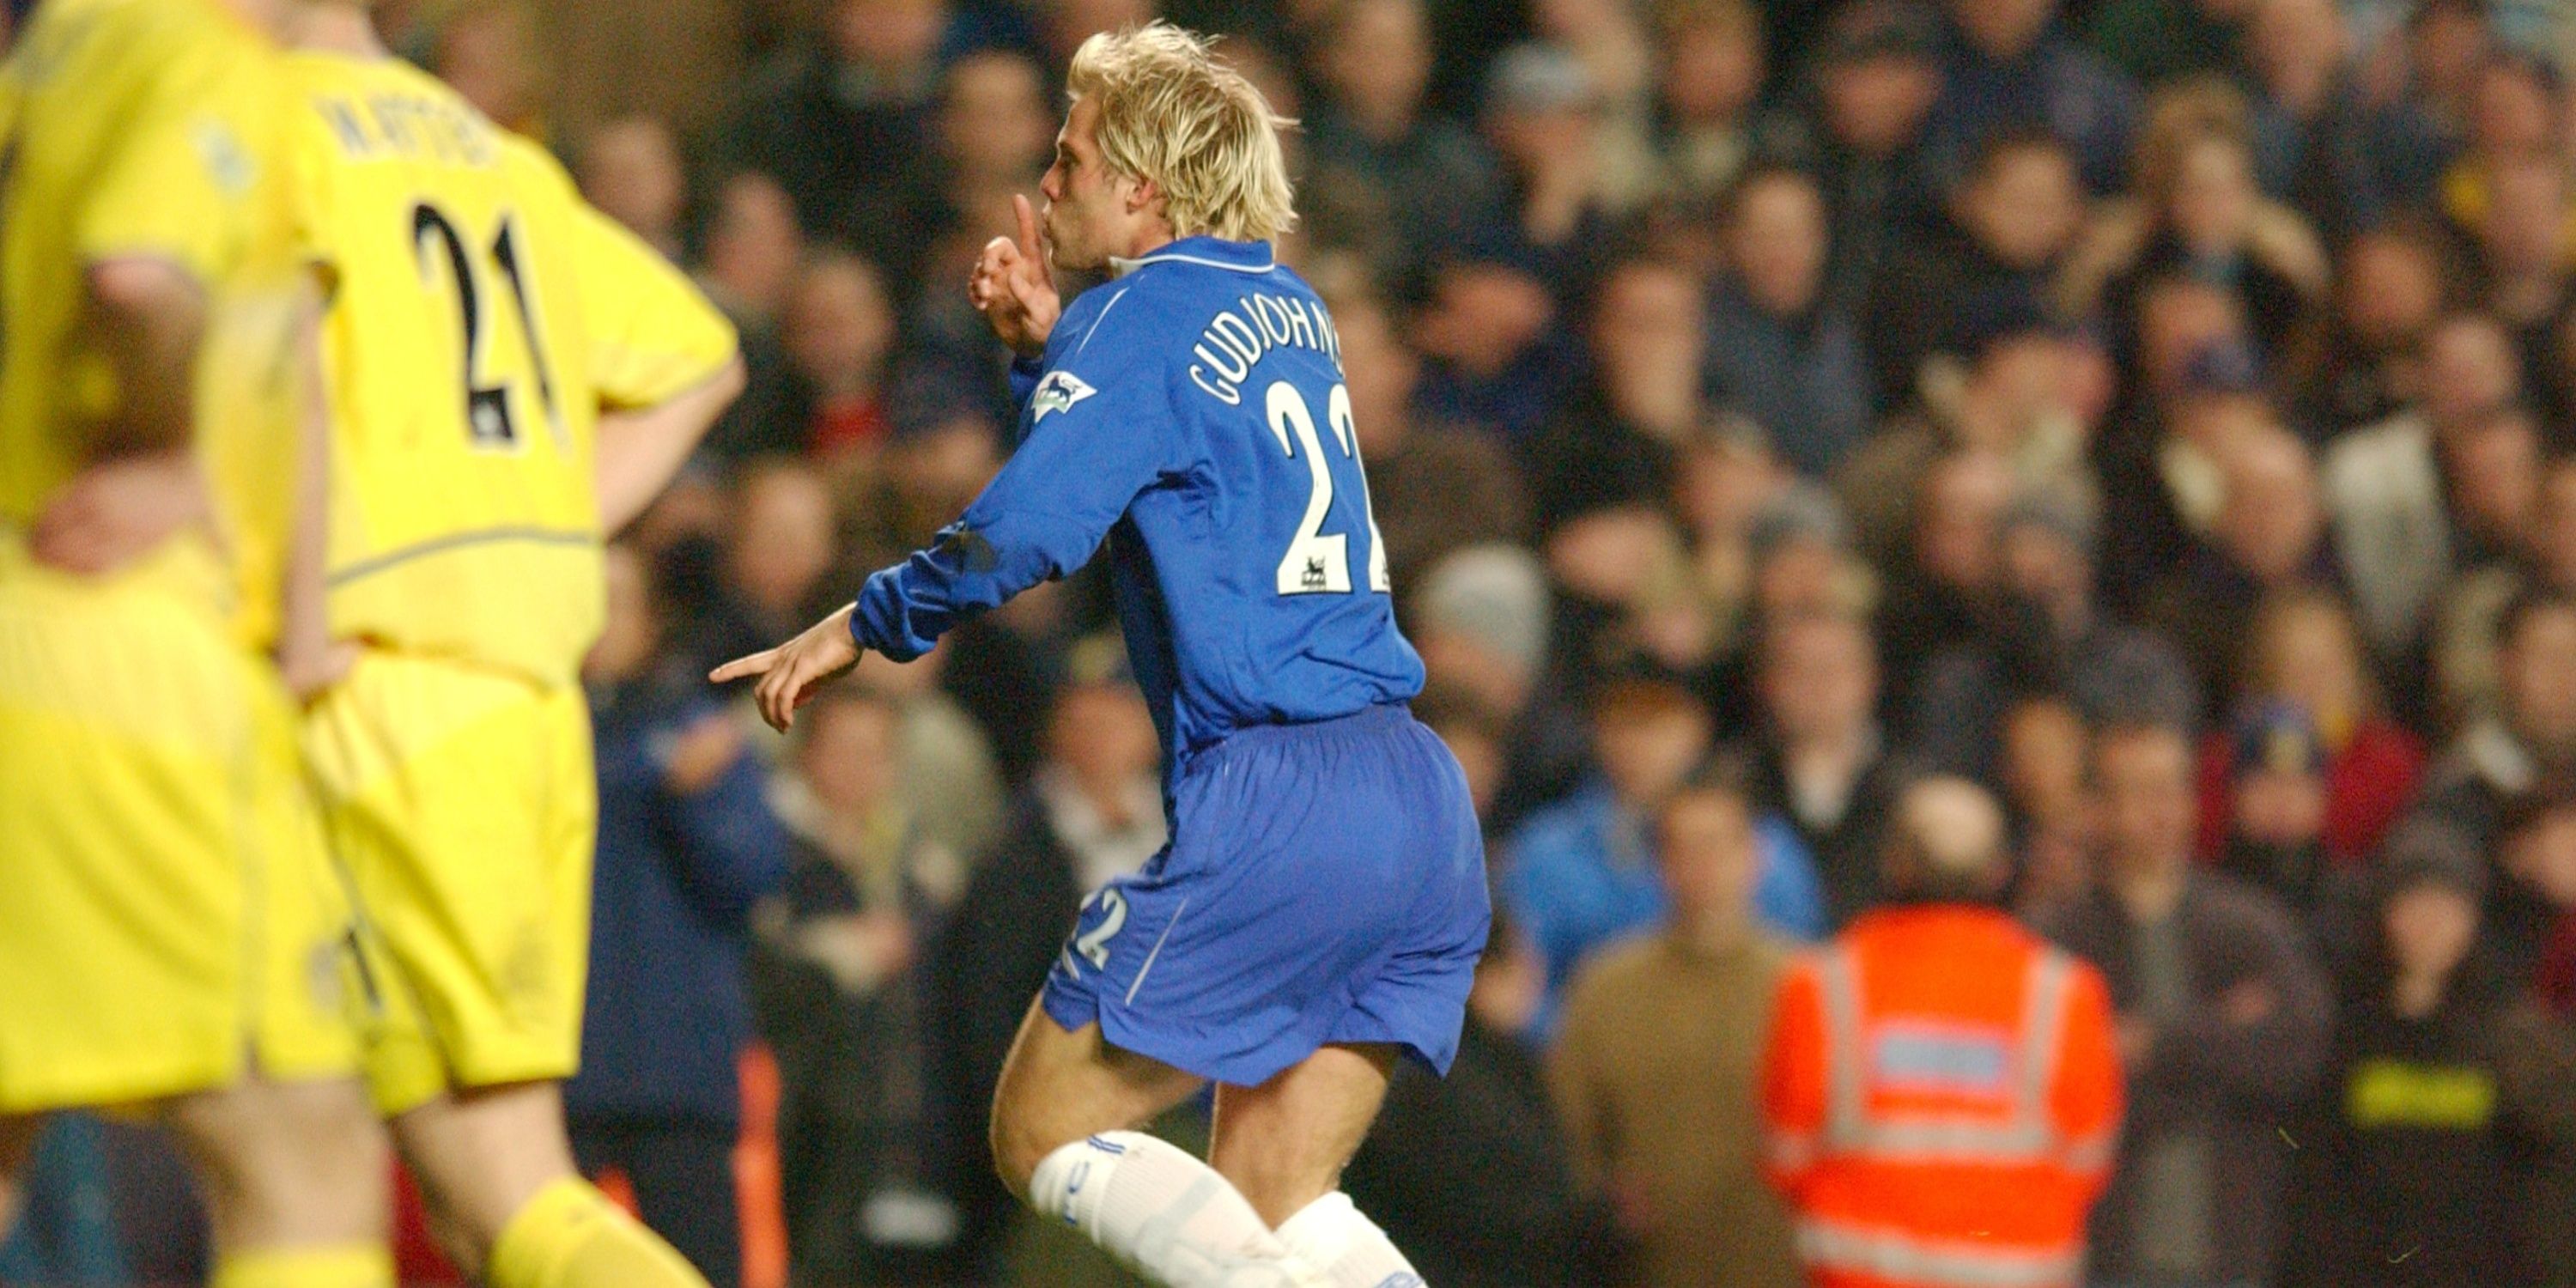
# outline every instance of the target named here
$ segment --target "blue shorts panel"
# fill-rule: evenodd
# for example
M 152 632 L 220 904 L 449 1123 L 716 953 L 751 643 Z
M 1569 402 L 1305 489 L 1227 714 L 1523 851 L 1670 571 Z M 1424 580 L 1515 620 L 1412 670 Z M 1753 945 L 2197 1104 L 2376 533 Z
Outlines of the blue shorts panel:
M 1468 989 L 1491 923 L 1481 838 L 1463 775 L 1443 744 L 1403 708 L 1389 705 L 1333 721 L 1247 729 L 1194 759 L 1175 788 L 1175 830 L 1170 846 L 1143 870 L 1093 894 L 1042 993 L 1049 1017 L 1068 1030 L 1097 1021 L 1109 1043 L 1219 1082 L 1256 1086 L 1328 1043 L 1397 1043 L 1443 1074 L 1455 1055 Z

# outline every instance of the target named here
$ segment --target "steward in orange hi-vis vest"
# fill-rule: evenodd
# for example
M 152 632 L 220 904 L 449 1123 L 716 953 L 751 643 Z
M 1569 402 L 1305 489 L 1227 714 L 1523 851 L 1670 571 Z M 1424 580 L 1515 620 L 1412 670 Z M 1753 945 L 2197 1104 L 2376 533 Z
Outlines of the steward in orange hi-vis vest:
M 1902 799 L 1888 857 L 1888 886 L 1908 902 L 1866 914 L 1791 971 L 1777 1003 L 1762 1076 L 1767 1175 L 1795 1213 L 1799 1256 L 1818 1288 L 2072 1288 L 2082 1278 L 2086 1218 L 2108 1175 L 2122 1114 L 2122 1085 L 2107 993 L 2099 974 L 1987 904 L 2004 873 L 2001 815 L 1980 788 L 1938 778 L 1914 786 Z

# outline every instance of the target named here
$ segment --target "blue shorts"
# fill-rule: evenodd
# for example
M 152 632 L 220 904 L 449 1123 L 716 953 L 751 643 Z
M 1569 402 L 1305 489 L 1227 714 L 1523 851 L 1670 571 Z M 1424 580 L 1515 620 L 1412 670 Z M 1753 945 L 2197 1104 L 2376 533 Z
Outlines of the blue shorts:
M 1467 993 L 1491 924 L 1481 836 L 1462 771 L 1444 745 L 1401 706 L 1382 706 L 1326 722 L 1247 728 L 1190 760 L 1174 788 L 1175 828 L 1170 844 L 1137 874 L 1116 880 L 1091 896 L 1041 995 L 1047 1015 L 1069 1031 L 1097 1021 L 1110 1044 L 1221 1083 L 1256 1086 L 1330 1043 L 1397 1043 L 1444 1075 L 1457 1050 Z

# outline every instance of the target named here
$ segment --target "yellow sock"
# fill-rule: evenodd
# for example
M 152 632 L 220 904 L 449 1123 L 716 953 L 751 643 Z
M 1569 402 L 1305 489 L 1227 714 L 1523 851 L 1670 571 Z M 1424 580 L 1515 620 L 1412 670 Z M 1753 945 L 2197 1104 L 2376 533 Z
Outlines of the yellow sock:
M 493 1248 L 486 1275 L 493 1288 L 709 1288 L 706 1280 L 669 1245 L 634 1220 L 588 1184 L 568 1177 L 541 1190 L 506 1225 Z
M 394 1265 L 388 1249 L 378 1242 L 333 1246 L 253 1249 L 219 1254 L 209 1288 L 391 1288 L 395 1283 Z

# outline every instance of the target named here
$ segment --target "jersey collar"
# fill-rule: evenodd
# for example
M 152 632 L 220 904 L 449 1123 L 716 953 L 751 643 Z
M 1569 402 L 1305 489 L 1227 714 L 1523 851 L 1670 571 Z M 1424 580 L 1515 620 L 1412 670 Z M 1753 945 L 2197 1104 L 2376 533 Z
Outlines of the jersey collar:
M 1277 263 L 1269 241 L 1236 242 L 1209 236 L 1195 236 L 1175 241 L 1138 258 L 1111 257 L 1109 261 L 1113 276 L 1122 277 L 1142 267 L 1160 263 L 1184 263 L 1254 274 L 1272 272 Z

